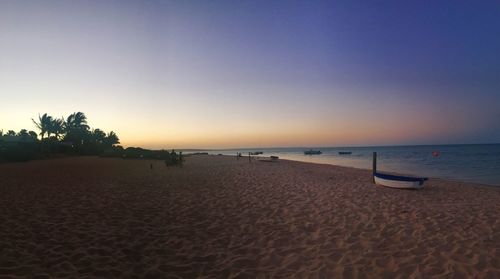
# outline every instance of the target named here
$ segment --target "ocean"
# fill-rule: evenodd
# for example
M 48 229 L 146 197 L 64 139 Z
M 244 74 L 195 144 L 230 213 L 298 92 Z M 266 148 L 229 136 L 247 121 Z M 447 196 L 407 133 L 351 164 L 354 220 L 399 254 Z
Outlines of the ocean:
M 287 159 L 299 161 L 345 166 L 366 169 L 372 169 L 372 152 L 378 152 L 377 170 L 420 176 L 430 177 L 500 186 L 500 144 L 471 144 L 469 145 L 437 145 L 362 147 L 327 147 L 279 148 L 267 148 L 211 150 L 208 152 L 212 154 L 235 155 L 240 152 L 248 156 L 248 152 L 262 151 L 262 156 L 278 156 L 283 159 Z M 304 151 L 311 149 L 316 150 L 321 150 L 322 155 L 304 155 Z M 339 155 L 339 151 L 351 151 L 351 155 Z

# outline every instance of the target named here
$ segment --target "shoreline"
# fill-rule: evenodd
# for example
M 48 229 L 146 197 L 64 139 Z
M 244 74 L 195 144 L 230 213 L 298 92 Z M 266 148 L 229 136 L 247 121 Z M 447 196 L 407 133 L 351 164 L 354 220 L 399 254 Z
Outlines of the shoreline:
M 23 164 L 36 161 L 45 161 L 66 159 L 79 158 L 113 159 L 122 160 L 152 161 L 157 162 L 162 160 L 141 159 L 137 158 L 123 158 L 103 157 L 92 155 L 82 155 L 78 156 L 67 155 L 63 156 L 57 156 L 46 158 L 41 158 L 28 161 L 20 162 L 0 162 L 0 166 L 10 164 Z M 431 176 L 427 176 L 427 178 L 434 180 L 452 183 L 466 184 L 470 184 L 471 186 L 486 187 L 500 188 L 500 185 L 489 184 L 471 181 L 460 180 L 451 178 L 446 178 Z M 331 166 L 341 168 L 352 169 L 364 171 L 368 171 L 372 172 L 372 169 L 351 166 L 347 166 L 330 163 L 324 163 L 316 162 L 304 161 L 289 159 L 282 159 L 280 156 L 279 160 L 282 161 L 294 162 L 310 164 L 314 165 L 327 166 Z M 223 155 L 213 154 L 209 153 L 208 155 L 204 155 L 194 154 L 195 155 L 187 154 L 183 156 L 186 158 L 196 156 L 215 156 L 219 157 L 221 156 L 229 158 L 234 158 L 237 156 L 222 154 Z M 417 176 L 412 174 L 402 172 L 384 171 L 380 172 L 391 174 L 406 176 Z M 270 157 L 259 155 L 252 155 L 252 160 L 259 161 L 255 158 L 265 159 Z M 248 156 L 242 156 L 240 160 L 244 160 L 248 159 Z M 488 145 L 486 144 L 475 144 L 478 145 Z M 475 145 L 473 144 L 463 144 L 466 145 Z
M 78 156 L 66 155 L 64 156 L 57 156 L 46 158 L 41 158 L 23 162 L 0 162 L 0 166 L 8 164 L 23 164 L 35 161 L 45 161 L 66 159 L 79 158 L 113 159 L 122 160 L 154 161 L 155 163 L 162 160 L 141 159 L 135 158 L 123 158 L 103 157 L 92 155 L 82 155 Z M 458 180 L 450 178 L 444 178 L 440 177 L 428 176 L 429 179 L 452 183 L 466 184 L 470 184 L 472 186 L 487 187 L 500 188 L 500 185 L 488 184 L 478 182 L 470 181 Z M 351 166 L 347 166 L 330 163 L 325 163 L 304 161 L 289 159 L 282 159 L 280 156 L 279 161 L 283 161 L 303 163 L 317 165 L 327 166 L 331 166 L 341 168 L 352 169 L 364 171 L 368 171 L 372 172 L 372 169 Z M 229 158 L 233 158 L 237 157 L 233 155 L 229 155 L 221 154 L 223 155 L 213 154 L 209 153 L 208 155 L 202 155 L 196 154 L 192 155 L 188 154 L 184 155 L 185 158 L 196 156 L 215 156 L 219 157 L 221 156 Z M 415 175 L 407 173 L 402 172 L 384 171 L 380 172 L 398 175 L 409 176 L 415 176 Z M 252 160 L 259 161 L 255 158 L 265 159 L 270 157 L 259 155 L 252 155 Z M 242 156 L 240 160 L 244 160 L 248 159 L 248 156 Z M 475 144 L 478 145 L 487 145 L 485 144 Z M 472 144 L 465 144 L 468 145 L 474 145 Z
M 470 181 L 457 180 L 449 178 L 445 178 L 429 176 L 428 178 L 434 180 L 440 180 L 444 182 L 468 184 L 471 184 L 471 186 L 490 187 L 496 188 L 500 188 L 500 185 L 487 184 L 483 183 L 476 182 Z M 324 163 L 312 162 L 304 161 L 289 159 L 280 159 L 278 160 L 293 162 L 305 163 L 310 164 L 317 165 L 332 166 L 342 168 L 354 169 L 359 170 L 372 172 L 372 169 L 363 168 L 350 166 L 346 166 L 334 164 Z M 416 176 L 411 174 L 399 172 L 385 171 L 380 172 L 391 174 L 406 176 Z M 230 155 L 224 155 L 210 154 L 207 156 L 220 156 L 235 157 Z M 269 157 L 263 156 L 259 158 L 267 158 Z M 258 155 L 253 157 L 260 157 Z
M 371 169 L 372 152 L 376 151 L 379 156 L 379 170 L 389 172 L 445 179 L 496 186 L 500 186 L 500 170 L 497 165 L 500 153 L 500 144 L 476 144 L 474 145 L 437 145 L 366 147 L 340 148 L 316 148 L 324 154 L 313 156 L 303 156 L 304 148 L 279 148 L 266 150 L 257 149 L 253 151 L 263 151 L 265 156 L 273 155 L 286 159 L 317 163 L 323 163 L 367 169 Z M 238 150 L 227 150 L 225 151 L 210 151 L 214 154 L 220 153 L 234 156 Z M 339 155 L 339 151 L 351 151 L 351 155 Z

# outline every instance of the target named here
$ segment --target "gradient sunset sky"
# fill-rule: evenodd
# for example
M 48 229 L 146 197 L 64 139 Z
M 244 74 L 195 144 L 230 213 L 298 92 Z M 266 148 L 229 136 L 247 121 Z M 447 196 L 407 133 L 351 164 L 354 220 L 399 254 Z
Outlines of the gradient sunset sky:
M 20 1 L 1 0 L 0 5 L 0 130 L 36 129 L 30 120 L 45 112 L 58 118 L 79 110 L 88 115 L 90 126 L 117 132 L 124 146 L 140 146 L 152 148 L 219 148 L 242 147 L 387 145 L 401 144 L 500 143 L 500 1 Z

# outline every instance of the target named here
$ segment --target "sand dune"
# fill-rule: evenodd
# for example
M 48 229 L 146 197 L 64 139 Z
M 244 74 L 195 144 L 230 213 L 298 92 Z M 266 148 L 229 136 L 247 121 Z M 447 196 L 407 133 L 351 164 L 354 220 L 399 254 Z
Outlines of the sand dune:
M 183 168 L 167 167 L 154 160 L 154 170 L 149 170 L 150 161 L 89 158 L 59 159 L 0 165 L 0 276 L 48 278 L 74 277 L 181 278 L 265 278 L 398 277 L 402 278 L 457 277 L 500 278 L 500 188 L 431 179 L 422 191 L 397 190 L 372 185 L 369 171 L 350 168 L 285 161 L 274 163 L 249 162 L 225 156 L 197 156 L 188 158 Z

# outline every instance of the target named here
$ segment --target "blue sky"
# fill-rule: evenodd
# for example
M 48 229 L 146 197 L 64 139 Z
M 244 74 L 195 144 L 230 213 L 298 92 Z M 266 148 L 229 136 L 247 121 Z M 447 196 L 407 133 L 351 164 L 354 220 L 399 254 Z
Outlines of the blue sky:
M 495 1 L 17 1 L 1 1 L 0 9 L 0 129 L 34 128 L 30 119 L 46 112 L 57 117 L 81 110 L 88 115 L 91 126 L 117 131 L 124 144 L 159 148 L 168 147 L 210 147 L 413 144 L 500 142 L 500 3 Z

